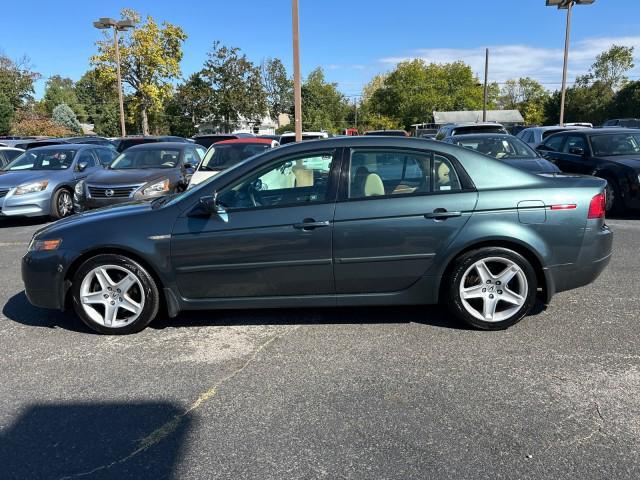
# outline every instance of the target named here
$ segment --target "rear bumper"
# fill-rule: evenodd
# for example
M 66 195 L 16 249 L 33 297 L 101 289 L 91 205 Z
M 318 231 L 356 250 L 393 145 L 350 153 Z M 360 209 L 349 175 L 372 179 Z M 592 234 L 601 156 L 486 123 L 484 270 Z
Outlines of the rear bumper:
M 587 228 L 583 245 L 577 261 L 571 264 L 557 265 L 543 268 L 547 286 L 546 298 L 549 302 L 555 293 L 582 287 L 595 281 L 609 263 L 612 255 L 613 233 L 606 225 L 597 229 L 591 229 Z

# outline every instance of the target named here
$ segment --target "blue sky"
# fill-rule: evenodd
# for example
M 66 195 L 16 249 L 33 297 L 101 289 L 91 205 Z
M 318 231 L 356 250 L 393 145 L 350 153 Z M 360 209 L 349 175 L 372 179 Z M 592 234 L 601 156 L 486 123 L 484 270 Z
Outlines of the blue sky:
M 323 66 L 329 80 L 337 82 L 342 92 L 348 95 L 358 95 L 363 85 L 375 74 L 389 70 L 398 60 L 420 57 L 429 61 L 446 62 L 460 59 L 470 64 L 475 73 L 482 74 L 485 46 L 491 49 L 490 80 L 501 82 L 509 78 L 528 75 L 538 79 L 549 89 L 559 88 L 564 37 L 564 12 L 545 6 L 545 0 L 416 0 L 412 2 L 395 2 L 372 0 L 300 0 L 301 56 L 303 75 L 318 66 Z M 127 7 L 182 26 L 189 37 L 184 46 L 183 76 L 199 70 L 213 41 L 220 40 L 225 44 L 240 47 L 250 59 L 258 63 L 266 57 L 280 57 L 290 70 L 291 60 L 291 21 L 289 0 L 252 0 L 236 1 L 214 0 L 134 0 L 120 1 L 34 0 L 6 1 L 2 8 L 3 20 L 0 30 L 0 50 L 14 59 L 27 54 L 35 69 L 44 76 L 37 86 L 37 96 L 42 95 L 44 79 L 55 74 L 78 79 L 89 66 L 89 58 L 95 51 L 94 43 L 101 34 L 93 28 L 92 21 L 101 16 L 117 17 L 121 8 Z M 570 68 L 570 79 L 586 71 L 597 53 L 614 43 L 636 46 L 636 63 L 640 63 L 640 0 L 597 0 L 593 5 L 576 7 L 574 11 Z M 630 73 L 633 79 L 640 79 L 640 67 Z

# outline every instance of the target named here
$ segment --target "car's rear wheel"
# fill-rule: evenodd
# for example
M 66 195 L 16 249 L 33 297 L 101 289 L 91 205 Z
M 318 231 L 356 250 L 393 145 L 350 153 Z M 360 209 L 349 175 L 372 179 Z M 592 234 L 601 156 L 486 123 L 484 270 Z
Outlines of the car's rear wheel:
M 67 217 L 73 213 L 73 198 L 71 192 L 65 189 L 66 188 L 61 188 L 55 192 L 52 199 L 51 212 L 51 216 L 56 219 Z
M 446 295 L 448 307 L 459 318 L 473 327 L 488 330 L 506 329 L 519 321 L 533 308 L 536 300 L 537 280 L 535 271 L 528 260 L 518 253 L 504 248 L 488 247 L 466 253 L 455 260 L 448 282 Z
M 615 181 L 609 178 L 604 178 L 607 182 L 606 189 L 606 204 L 605 206 L 606 214 L 609 215 L 615 214 L 619 212 L 622 201 L 619 189 Z
M 138 263 L 122 255 L 104 254 L 90 258 L 80 267 L 74 276 L 72 290 L 74 309 L 86 325 L 98 332 L 105 334 L 126 334 L 138 332 L 145 328 L 156 316 L 159 308 L 159 292 L 153 277 Z

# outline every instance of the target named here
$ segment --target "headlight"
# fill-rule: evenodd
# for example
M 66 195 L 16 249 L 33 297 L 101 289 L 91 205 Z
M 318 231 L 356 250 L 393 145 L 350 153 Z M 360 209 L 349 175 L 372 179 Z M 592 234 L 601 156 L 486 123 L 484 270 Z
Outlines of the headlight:
M 77 196 L 83 196 L 84 192 L 84 180 L 80 180 L 75 186 L 74 191 Z
M 46 189 L 48 185 L 48 180 L 37 182 L 32 183 L 24 184 L 17 187 L 13 195 L 20 195 L 30 193 L 38 192 L 42 191 Z
M 168 179 L 164 179 L 164 180 L 157 182 L 146 187 L 142 191 L 143 196 L 154 195 L 160 193 L 168 192 L 169 190 L 170 183 Z
M 32 239 L 29 245 L 28 251 L 50 251 L 57 250 L 62 242 L 62 239 L 42 240 L 38 240 Z

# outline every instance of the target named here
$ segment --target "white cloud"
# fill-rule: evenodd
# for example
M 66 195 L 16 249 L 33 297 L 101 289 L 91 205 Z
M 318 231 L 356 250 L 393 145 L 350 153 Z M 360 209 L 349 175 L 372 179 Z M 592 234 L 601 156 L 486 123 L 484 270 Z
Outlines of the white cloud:
M 537 79 L 551 89 L 558 88 L 561 80 L 563 56 L 563 45 L 556 49 L 542 48 L 525 45 L 490 45 L 489 81 L 503 82 L 508 79 L 529 76 Z M 640 53 L 640 36 L 628 36 L 626 37 L 601 37 L 584 39 L 573 43 L 570 48 L 568 77 L 570 81 L 580 74 L 586 73 L 598 54 L 615 44 L 635 47 L 636 56 Z M 484 74 L 485 48 L 458 49 L 440 48 L 424 48 L 413 50 L 408 55 L 380 59 L 381 62 L 390 66 L 405 60 L 420 58 L 427 62 L 444 63 L 460 60 L 470 65 L 473 71 L 481 78 Z M 640 68 L 635 68 L 629 75 L 638 79 Z

